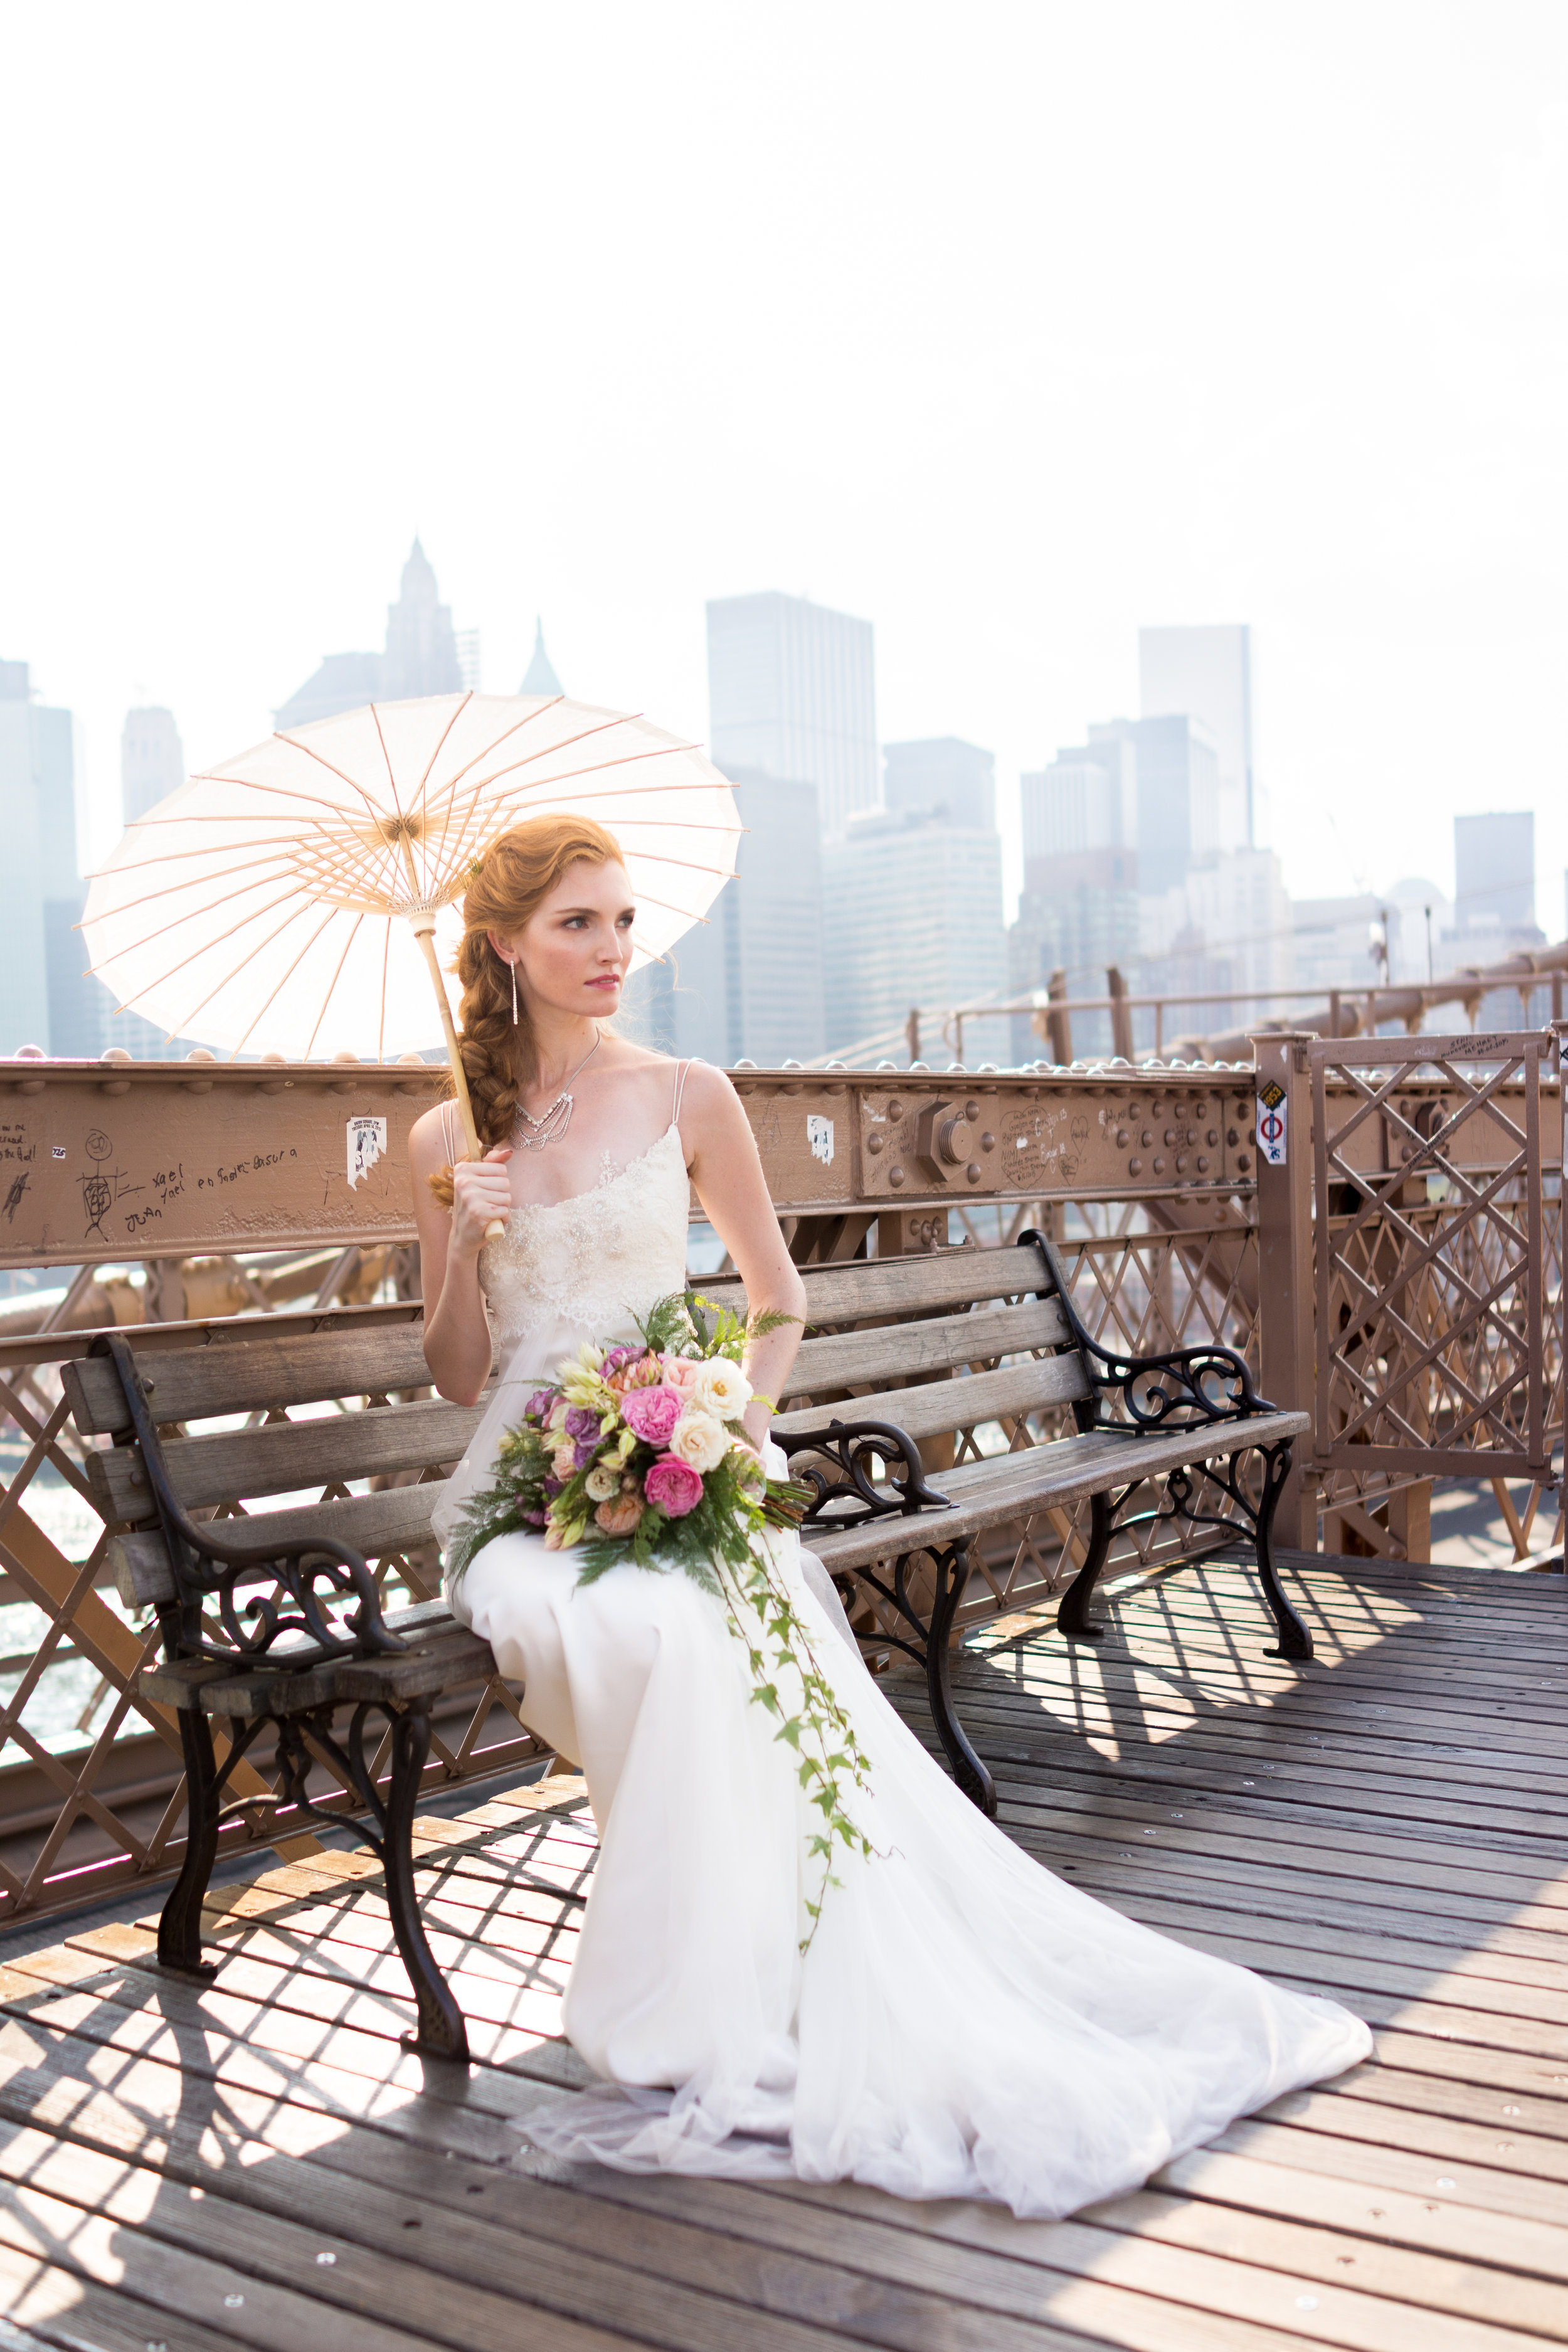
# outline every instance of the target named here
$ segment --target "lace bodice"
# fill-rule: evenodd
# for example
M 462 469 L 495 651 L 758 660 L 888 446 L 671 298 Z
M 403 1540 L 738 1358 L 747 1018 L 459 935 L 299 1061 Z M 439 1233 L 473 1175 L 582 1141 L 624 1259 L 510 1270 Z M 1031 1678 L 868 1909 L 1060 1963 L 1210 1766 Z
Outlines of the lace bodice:
M 586 1192 L 554 1203 L 514 1205 L 503 1234 L 482 1248 L 478 1265 L 501 1371 L 478 1429 L 431 1517 L 437 1541 L 447 1544 L 468 1496 L 489 1482 L 500 1438 L 518 1422 L 527 1395 L 585 1340 L 636 1339 L 637 1323 L 660 1298 L 684 1288 L 689 1193 L 685 1155 L 678 1123 L 680 1076 L 678 1072 L 676 1113 L 665 1133 L 643 1154 Z
M 617 1173 L 606 1175 L 593 1190 L 551 1204 L 521 1203 L 513 1208 L 503 1234 L 482 1248 L 479 1265 L 495 1339 L 503 1364 L 536 1329 L 542 1338 L 563 1325 L 575 1326 L 578 1339 L 635 1337 L 634 1317 L 645 1316 L 657 1300 L 685 1286 L 689 1180 L 679 1130 L 673 1121 L 661 1139 Z M 536 1374 L 553 1370 L 556 1356 L 520 1367 Z

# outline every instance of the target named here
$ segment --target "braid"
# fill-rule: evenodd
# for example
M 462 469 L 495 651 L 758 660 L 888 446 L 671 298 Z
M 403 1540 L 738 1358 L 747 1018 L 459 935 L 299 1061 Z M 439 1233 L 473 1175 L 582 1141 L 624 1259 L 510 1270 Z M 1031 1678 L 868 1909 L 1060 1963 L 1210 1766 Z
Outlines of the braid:
M 463 987 L 459 1013 L 459 1050 L 480 1146 L 487 1151 L 510 1141 L 516 1124 L 520 1096 L 537 1075 L 537 1049 L 526 1002 L 520 996 L 518 1023 L 512 1025 L 512 974 L 488 940 L 487 932 L 521 929 L 572 864 L 620 862 L 621 851 L 614 836 L 589 818 L 552 814 L 535 817 L 500 835 L 478 865 L 463 903 L 464 934 L 454 966 Z M 428 1179 L 433 1197 L 448 1210 L 453 1204 L 452 1171 L 449 1164 Z M 447 1072 L 445 1091 L 454 1095 L 456 1087 Z

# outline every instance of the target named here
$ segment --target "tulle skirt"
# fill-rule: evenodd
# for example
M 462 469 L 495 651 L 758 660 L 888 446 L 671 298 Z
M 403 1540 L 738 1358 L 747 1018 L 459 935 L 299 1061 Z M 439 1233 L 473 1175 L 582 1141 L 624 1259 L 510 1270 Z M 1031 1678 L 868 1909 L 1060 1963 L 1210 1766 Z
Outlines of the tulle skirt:
M 496 1539 L 470 1565 L 454 1605 L 492 1645 L 501 1675 L 521 1683 L 528 1725 L 584 1772 L 602 1844 L 563 2009 L 567 2036 L 603 2084 L 537 2111 L 524 2128 L 540 2147 L 631 2170 L 867 2182 L 908 2198 L 984 2197 L 1029 2216 L 1056 2217 L 1140 2185 L 1163 2164 L 1289 2090 L 1333 2075 L 1368 2054 L 1368 2029 L 1336 2003 L 1288 1991 L 1133 1923 L 1049 1874 L 982 1816 L 922 1748 L 868 1675 L 824 1572 L 792 1536 L 772 1539 L 771 1551 L 869 1764 L 871 1786 L 847 1807 L 875 1848 L 871 1858 L 839 1856 L 816 1934 L 801 1952 L 821 1867 L 808 1861 L 808 1837 L 821 1824 L 773 1717 L 752 1701 L 745 1654 L 719 1603 L 683 1574 L 621 1567 L 581 1588 L 576 1558 L 521 1534 Z

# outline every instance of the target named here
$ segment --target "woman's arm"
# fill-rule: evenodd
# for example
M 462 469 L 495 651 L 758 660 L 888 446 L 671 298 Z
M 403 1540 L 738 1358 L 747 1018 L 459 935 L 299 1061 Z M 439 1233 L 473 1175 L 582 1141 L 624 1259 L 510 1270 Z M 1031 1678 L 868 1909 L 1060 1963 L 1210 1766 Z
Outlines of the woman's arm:
M 754 1317 L 776 1311 L 793 1318 L 751 1342 L 743 1368 L 756 1391 L 780 1401 L 801 1339 L 806 1302 L 804 1284 L 788 1254 L 769 1192 L 752 1134 L 738 1096 L 724 1073 L 697 1063 L 687 1076 L 680 1123 L 691 1178 L 704 1211 L 725 1245 L 746 1290 L 749 1307 Z M 744 1417 L 748 1433 L 758 1445 L 766 1434 L 769 1415 L 764 1406 L 752 1405 Z
M 467 1406 L 477 1402 L 491 1370 L 492 1343 L 478 1274 L 478 1259 L 488 1223 L 510 1215 L 511 1202 L 507 1164 L 511 1155 L 510 1147 L 497 1147 L 480 1162 L 458 1161 L 453 1170 L 454 1206 L 449 1212 L 430 1194 L 428 1178 L 447 1163 L 447 1146 L 439 1110 L 421 1117 L 411 1131 L 409 1151 L 425 1304 L 424 1350 L 437 1390 L 449 1400 Z

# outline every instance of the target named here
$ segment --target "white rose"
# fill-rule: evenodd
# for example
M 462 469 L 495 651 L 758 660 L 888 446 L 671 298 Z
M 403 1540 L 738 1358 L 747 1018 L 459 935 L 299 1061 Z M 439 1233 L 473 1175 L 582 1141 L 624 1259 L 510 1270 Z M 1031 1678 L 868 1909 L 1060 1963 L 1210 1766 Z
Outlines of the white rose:
M 586 1494 L 596 1503 L 608 1500 L 620 1492 L 620 1480 L 618 1469 L 600 1463 L 590 1471 L 584 1482 Z
M 752 1385 L 741 1369 L 722 1357 L 709 1360 L 703 1363 L 693 1384 L 693 1401 L 722 1420 L 738 1419 L 752 1395 Z
M 714 1469 L 730 1449 L 731 1437 L 721 1423 L 706 1411 L 688 1410 L 677 1423 L 669 1441 L 668 1451 L 700 1475 Z

